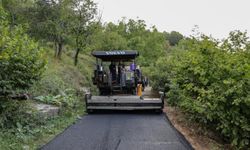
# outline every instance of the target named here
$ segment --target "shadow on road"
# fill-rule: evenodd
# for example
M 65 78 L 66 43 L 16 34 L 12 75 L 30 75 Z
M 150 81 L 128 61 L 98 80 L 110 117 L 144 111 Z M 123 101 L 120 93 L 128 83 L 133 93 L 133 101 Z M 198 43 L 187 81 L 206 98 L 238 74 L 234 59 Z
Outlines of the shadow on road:
M 102 114 L 162 114 L 162 112 L 158 110 L 96 110 L 87 114 L 91 115 L 100 114 L 98 115 Z

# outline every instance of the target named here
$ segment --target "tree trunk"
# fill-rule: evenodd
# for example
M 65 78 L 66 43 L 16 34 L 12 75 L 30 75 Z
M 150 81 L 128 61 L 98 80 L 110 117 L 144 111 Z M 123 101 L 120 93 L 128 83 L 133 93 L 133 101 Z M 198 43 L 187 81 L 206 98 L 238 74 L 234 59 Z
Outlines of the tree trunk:
M 55 48 L 55 52 L 54 57 L 57 58 L 58 56 L 58 49 L 57 42 L 54 42 Z
M 78 61 L 78 55 L 80 51 L 80 48 L 77 48 L 76 51 L 74 59 L 74 61 L 75 67 L 77 65 Z
M 10 10 L 11 13 L 10 14 L 11 19 L 10 23 L 10 27 L 12 31 L 15 25 L 15 14 L 11 12 L 13 11 Z
M 63 44 L 62 43 L 58 43 L 58 58 L 61 59 L 62 52 Z

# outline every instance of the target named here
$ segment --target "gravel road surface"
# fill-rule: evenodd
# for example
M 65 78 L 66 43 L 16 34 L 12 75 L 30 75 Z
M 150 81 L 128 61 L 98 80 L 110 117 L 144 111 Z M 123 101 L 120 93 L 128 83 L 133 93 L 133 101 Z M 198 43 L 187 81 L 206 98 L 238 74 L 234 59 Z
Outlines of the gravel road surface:
M 188 150 L 192 148 L 182 135 L 178 133 L 168 120 L 164 114 L 132 114 L 130 113 L 124 114 L 94 114 L 85 116 L 73 125 L 68 128 L 62 133 L 57 136 L 50 142 L 46 145 L 41 148 L 43 150 Z

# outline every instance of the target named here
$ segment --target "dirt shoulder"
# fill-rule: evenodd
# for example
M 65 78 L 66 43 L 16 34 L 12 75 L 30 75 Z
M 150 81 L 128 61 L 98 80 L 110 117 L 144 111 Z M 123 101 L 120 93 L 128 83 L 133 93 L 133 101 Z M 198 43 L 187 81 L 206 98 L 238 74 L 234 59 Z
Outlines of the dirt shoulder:
M 201 124 L 190 122 L 192 121 L 188 120 L 184 113 L 179 109 L 174 107 L 165 106 L 164 111 L 173 125 L 178 131 L 182 133 L 192 146 L 195 150 L 212 150 L 227 149 L 231 149 L 227 146 L 220 143 L 222 143 L 220 139 L 211 131 L 209 131 L 200 125 Z
M 198 123 L 194 123 L 194 122 L 189 120 L 186 114 L 180 109 L 176 107 L 171 107 L 166 105 L 163 111 L 167 116 L 171 122 L 174 127 L 183 135 L 192 146 L 195 150 L 211 150 L 232 149 L 229 145 L 223 144 L 222 140 L 214 132 L 207 129 L 202 125 Z M 144 93 L 143 91 L 143 95 L 146 97 L 159 97 L 159 96 L 158 92 L 154 91 L 153 91 L 151 87 L 146 87 Z

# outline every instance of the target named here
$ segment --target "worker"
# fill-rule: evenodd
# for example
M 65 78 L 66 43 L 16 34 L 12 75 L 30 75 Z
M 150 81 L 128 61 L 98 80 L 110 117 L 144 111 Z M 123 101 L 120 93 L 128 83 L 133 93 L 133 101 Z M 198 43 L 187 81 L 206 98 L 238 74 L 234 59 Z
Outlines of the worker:
M 111 62 L 110 66 L 109 67 L 110 72 L 112 80 L 113 81 L 117 80 L 116 79 L 116 67 L 115 62 Z
M 126 85 L 126 75 L 125 66 L 123 63 L 121 66 L 121 81 L 120 79 L 121 86 L 125 87 Z
M 138 84 L 137 87 L 137 94 L 138 96 L 142 96 L 142 84 Z
M 136 68 L 135 73 L 137 81 L 137 82 L 141 82 L 141 73 L 139 64 Z
M 130 64 L 130 71 L 135 71 L 136 67 L 136 65 L 134 61 Z
M 117 80 L 119 85 L 121 82 L 121 73 L 122 69 L 122 65 L 119 61 L 118 68 L 118 75 Z

